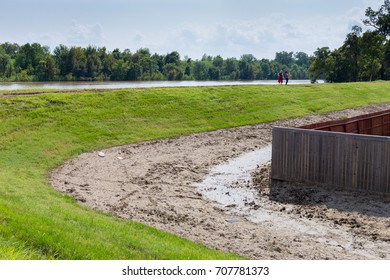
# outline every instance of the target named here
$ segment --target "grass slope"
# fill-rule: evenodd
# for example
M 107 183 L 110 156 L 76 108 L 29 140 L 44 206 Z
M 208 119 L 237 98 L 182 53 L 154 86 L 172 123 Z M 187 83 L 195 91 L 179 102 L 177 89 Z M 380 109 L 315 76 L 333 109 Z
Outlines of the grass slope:
M 46 180 L 50 170 L 67 159 L 83 152 L 121 144 L 193 133 L 198 132 L 301 116 L 307 114 L 320 113 L 377 103 L 390 102 L 390 82 L 283 86 L 239 86 L 184 88 L 133 89 L 98 92 L 56 93 L 46 92 L 40 95 L 0 98 L 0 259 L 234 259 L 238 256 L 209 249 L 132 221 L 126 221 L 87 209 L 77 204 L 70 197 L 57 193 Z

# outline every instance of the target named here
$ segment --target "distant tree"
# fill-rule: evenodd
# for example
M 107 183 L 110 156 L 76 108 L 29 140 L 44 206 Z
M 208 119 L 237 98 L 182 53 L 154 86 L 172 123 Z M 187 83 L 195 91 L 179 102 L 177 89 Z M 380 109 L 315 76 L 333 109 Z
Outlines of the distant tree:
M 54 59 L 50 56 L 47 56 L 47 57 L 41 60 L 35 70 L 37 78 L 40 81 L 51 81 L 54 79 L 56 70 Z
M 21 46 L 15 57 L 15 67 L 17 67 L 22 70 L 26 70 L 27 75 L 34 75 L 35 73 L 35 69 L 38 65 L 42 59 L 43 59 L 50 54 L 49 52 L 49 48 L 45 46 L 41 46 L 40 44 L 36 43 L 31 44 L 31 45 L 28 43 L 22 46 Z
M 72 73 L 72 77 L 73 76 L 78 80 L 83 80 L 84 78 L 87 74 L 87 58 L 84 50 L 80 47 L 71 47 L 68 52 L 67 54 L 66 61 L 66 65 L 68 73 Z
M 126 80 L 129 69 L 129 67 L 128 62 L 126 62 L 122 59 L 118 59 L 117 61 L 116 59 L 112 66 L 112 73 L 110 76 L 110 80 L 117 81 L 122 81 Z
M 86 72 L 85 77 L 89 80 L 96 80 L 101 72 L 102 67 L 102 63 L 99 56 L 97 48 L 93 46 L 89 46 L 85 49 L 86 63 Z
M 214 66 L 220 69 L 223 67 L 224 63 L 224 62 L 223 58 L 219 55 L 215 57 L 214 57 L 212 62 L 213 66 Z
M 168 80 L 172 81 L 173 80 L 181 80 L 183 76 L 183 72 L 182 71 L 178 65 L 174 63 L 170 63 L 165 65 L 163 71 Z
M 235 58 L 229 58 L 225 60 L 224 65 L 223 74 L 225 78 L 226 79 L 235 80 L 239 78 L 239 64 L 237 59 Z
M 139 63 L 137 62 L 131 62 L 128 67 L 128 71 L 127 73 L 126 80 L 130 80 L 135 81 L 140 79 L 142 73 L 142 69 Z
M 208 77 L 211 81 L 212 80 L 216 81 L 221 79 L 221 72 L 220 68 L 219 68 L 215 66 L 211 66 L 208 70 Z
M 98 49 L 98 55 L 101 62 L 101 74 L 104 80 L 108 79 L 108 77 L 110 77 L 112 73 L 112 67 L 114 62 L 114 58 L 113 55 L 108 53 L 105 47 L 103 47 Z
M 176 51 L 174 51 L 170 53 L 165 56 L 165 64 L 178 64 L 180 60 L 180 54 Z
M 194 65 L 193 75 L 194 75 L 195 80 L 207 80 L 209 79 L 208 72 L 208 68 L 205 62 L 203 61 L 196 61 Z
M 340 53 L 343 57 L 343 62 L 349 65 L 345 69 L 346 73 L 343 74 L 342 81 L 353 82 L 358 81 L 358 73 L 359 71 L 358 62 L 361 49 L 361 33 L 362 29 L 358 26 L 354 26 L 351 33 L 346 36 L 346 39 L 340 49 Z
M 16 55 L 20 48 L 19 44 L 6 42 L 0 45 L 8 56 L 12 59 L 15 58 Z
M 259 60 L 251 54 L 244 54 L 239 59 L 233 58 L 224 59 L 220 55 L 214 56 L 204 54 L 201 60 L 192 61 L 187 55 L 182 61 L 179 53 L 175 51 L 163 55 L 151 54 L 148 48 L 142 48 L 133 53 L 128 49 L 122 51 L 117 48 L 110 52 L 104 47 L 89 46 L 85 48 L 76 46 L 69 47 L 64 45 L 57 46 L 51 55 L 48 47 L 36 43 L 21 45 L 7 43 L 0 44 L 0 79 L 5 80 L 29 81 L 34 80 L 67 80 L 71 81 L 94 80 L 196 80 L 226 80 L 249 79 L 275 79 L 278 70 L 291 68 L 291 72 L 296 77 L 302 77 L 306 75 L 308 56 L 303 53 L 296 53 L 294 57 L 292 52 L 282 52 L 277 54 L 275 60 Z M 383 67 L 380 72 L 383 77 L 389 72 Z M 385 54 L 390 55 L 390 45 L 385 48 Z
M 339 48 L 331 52 L 327 48 L 319 49 L 316 52 L 309 69 L 312 75 L 313 79 L 317 79 L 320 75 L 329 82 L 344 82 L 367 81 L 375 80 L 382 77 L 389 70 L 385 70 L 387 66 L 385 58 L 386 56 L 386 37 L 376 32 L 368 31 L 363 33 L 360 27 L 355 26 L 352 30 L 352 32 L 347 35 L 343 45 Z
M 289 68 L 290 67 L 291 67 L 294 62 L 294 58 L 293 57 L 294 53 L 292 52 L 288 52 L 285 51 L 281 52 L 277 52 L 275 56 L 275 61 L 281 64 L 282 65 L 284 65 Z
M 381 75 L 381 79 L 386 80 L 390 80 L 390 41 L 388 40 L 387 40 L 383 47 L 383 53 Z
M 327 64 L 327 59 L 328 59 L 331 53 L 329 47 L 321 47 L 323 48 L 319 48 L 314 52 L 314 56 L 313 58 L 310 67 L 309 66 L 310 77 L 312 81 L 316 81 L 318 79 L 325 79 L 328 71 L 327 70 L 327 65 L 329 65 L 329 60 Z
M 303 52 L 298 52 L 294 54 L 295 60 L 296 60 L 295 63 L 299 66 L 306 68 L 308 68 L 310 64 L 310 59 L 309 55 Z
M 240 79 L 245 80 L 251 80 L 255 79 L 256 73 L 254 65 L 245 60 L 241 60 L 239 63 L 240 69 Z
M 257 59 L 251 54 L 245 54 L 240 57 L 240 61 L 245 62 L 249 64 L 251 64 L 255 63 Z
M 202 57 L 201 61 L 207 62 L 205 61 L 212 62 L 213 58 L 212 56 L 206 54 L 205 53 Z
M 4 47 L 0 46 L 0 74 L 1 76 L 5 76 L 7 69 L 8 65 L 9 65 L 11 60 L 10 57 L 3 48 Z
M 264 79 L 266 80 L 269 79 L 273 79 L 275 75 L 274 74 L 271 70 L 270 60 L 268 59 L 261 59 L 259 63 L 259 64 L 261 71 L 261 77 L 260 75 L 259 79 Z
M 72 67 L 70 59 L 70 51 L 68 47 L 62 44 L 54 48 L 54 59 L 58 68 L 59 72 L 59 76 L 60 75 L 64 77 L 68 74 L 71 73 L 73 67 Z
M 332 52 L 326 57 L 325 61 L 325 65 L 322 74 L 322 78 L 329 82 L 344 82 L 349 80 L 350 79 L 349 66 L 349 60 L 345 57 L 344 57 L 342 53 L 339 49 Z
M 151 56 L 151 58 L 152 66 L 154 70 L 154 72 L 161 73 L 163 72 L 164 63 L 165 57 L 162 55 L 160 55 L 156 53 Z
M 371 81 L 380 78 L 381 73 L 380 73 L 383 66 L 382 62 L 385 55 L 385 48 L 384 44 L 386 41 L 385 36 L 378 34 L 374 32 L 366 31 L 363 35 L 361 39 L 360 48 L 360 55 L 358 60 L 359 76 L 359 80 L 366 81 Z
M 115 60 L 119 60 L 122 59 L 122 54 L 118 48 L 115 48 L 112 53 L 112 55 Z

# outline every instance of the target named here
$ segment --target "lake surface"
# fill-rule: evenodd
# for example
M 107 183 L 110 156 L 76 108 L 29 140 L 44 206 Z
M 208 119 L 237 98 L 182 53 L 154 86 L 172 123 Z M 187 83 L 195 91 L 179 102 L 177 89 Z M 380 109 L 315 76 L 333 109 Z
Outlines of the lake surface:
M 256 80 L 252 81 L 137 81 L 115 82 L 41 82 L 25 83 L 27 82 L 20 83 L 16 82 L 0 83 L 0 90 L 7 90 L 30 89 L 34 88 L 37 89 L 57 89 L 62 90 L 85 89 L 109 89 L 132 88 L 145 88 L 168 87 L 183 87 L 216 86 L 239 85 L 278 85 L 277 80 Z M 310 84 L 310 80 L 290 80 L 288 84 Z

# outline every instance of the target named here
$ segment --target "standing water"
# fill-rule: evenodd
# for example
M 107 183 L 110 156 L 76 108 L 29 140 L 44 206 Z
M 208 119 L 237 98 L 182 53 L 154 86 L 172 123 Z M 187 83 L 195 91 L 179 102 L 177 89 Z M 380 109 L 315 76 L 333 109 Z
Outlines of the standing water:
M 222 86 L 245 85 L 277 85 L 276 81 L 272 80 L 254 80 L 252 81 L 134 81 L 112 82 L 21 82 L 10 82 L 0 83 L 0 90 L 40 89 L 74 90 L 97 89 L 110 89 L 133 88 L 145 88 L 168 87 L 188 87 L 211 86 Z M 310 84 L 310 80 L 292 80 L 290 84 Z
M 206 196 L 207 198 L 224 206 L 234 205 L 240 208 L 244 207 L 248 201 L 254 201 L 256 196 L 256 192 L 248 188 L 238 188 L 237 186 L 247 185 L 251 180 L 251 174 L 258 166 L 267 164 L 271 159 L 271 145 L 270 145 L 262 149 L 246 153 L 223 164 L 217 166 L 213 168 L 204 181 L 197 185 L 202 194 Z
M 276 211 L 263 204 L 265 200 L 260 198 L 257 191 L 250 187 L 252 181 L 251 174 L 259 166 L 265 165 L 271 161 L 272 146 L 270 145 L 262 149 L 246 153 L 225 163 L 215 166 L 201 183 L 196 184 L 199 190 L 205 197 L 214 202 L 231 215 L 241 217 L 257 224 L 267 225 L 270 230 L 280 231 L 291 233 L 296 236 L 296 239 L 307 238 L 310 240 L 330 246 L 337 250 L 344 248 L 365 258 L 374 259 L 378 258 L 375 252 L 375 247 L 386 251 L 389 247 L 388 243 L 379 241 L 371 242 L 356 236 L 347 230 L 342 228 L 330 227 L 325 223 L 319 223 L 314 220 L 308 219 L 302 219 L 284 212 Z M 240 221 L 240 219 L 234 218 L 229 218 L 225 222 L 235 223 Z M 358 248 L 354 245 L 360 242 L 364 242 L 366 247 Z M 251 204 L 259 205 L 256 209 L 250 206 Z M 366 248 L 374 248 L 372 252 Z M 284 205 L 285 208 L 292 206 Z

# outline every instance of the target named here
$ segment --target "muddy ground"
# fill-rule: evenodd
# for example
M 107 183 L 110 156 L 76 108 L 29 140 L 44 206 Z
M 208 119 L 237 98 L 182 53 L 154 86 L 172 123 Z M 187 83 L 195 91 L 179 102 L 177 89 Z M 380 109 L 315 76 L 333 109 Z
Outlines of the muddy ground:
M 50 180 L 53 186 L 65 194 L 71 195 L 82 204 L 100 210 L 110 212 L 125 219 L 132 219 L 187 239 L 204 244 L 208 247 L 235 253 L 248 258 L 257 259 L 390 259 L 390 199 L 382 196 L 348 192 L 329 188 L 308 187 L 296 185 L 269 184 L 270 164 L 265 164 L 253 170 L 252 179 L 244 182 L 238 181 L 233 187 L 237 190 L 249 190 L 254 193 L 255 198 L 248 199 L 244 206 L 224 205 L 209 200 L 197 185 L 206 178 L 214 166 L 247 152 L 266 147 L 271 143 L 272 126 L 299 126 L 307 124 L 350 117 L 381 110 L 390 109 L 390 103 L 362 108 L 352 109 L 321 115 L 315 115 L 301 118 L 195 134 L 183 137 L 138 143 L 80 155 L 52 172 Z

